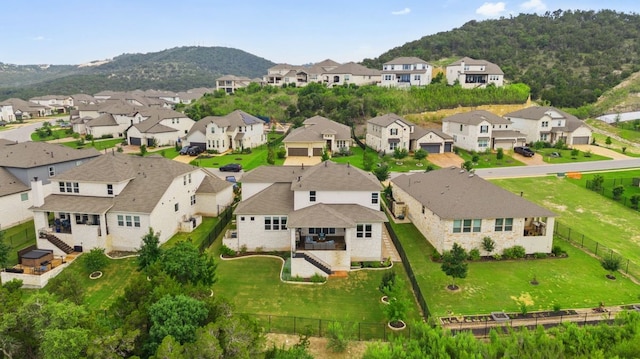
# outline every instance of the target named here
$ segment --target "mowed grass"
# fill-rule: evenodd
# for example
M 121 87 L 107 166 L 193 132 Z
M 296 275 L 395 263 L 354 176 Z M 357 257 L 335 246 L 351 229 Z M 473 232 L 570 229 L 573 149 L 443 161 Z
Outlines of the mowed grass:
M 213 155 L 209 158 L 204 158 L 200 156 L 189 163 L 201 167 L 210 167 L 217 168 L 230 163 L 238 163 L 242 165 L 244 171 L 248 171 L 259 166 L 268 165 L 267 161 L 268 149 L 266 145 L 263 145 L 252 149 L 252 153 L 248 154 L 239 154 Z M 284 163 L 284 159 L 280 159 L 275 154 L 275 165 L 281 165 Z M 277 154 L 277 148 L 275 151 Z
M 92 147 L 99 151 L 106 149 L 109 149 L 115 147 L 119 144 L 123 143 L 123 138 L 118 138 L 114 139 L 110 138 L 108 139 L 97 139 L 93 141 L 84 141 L 83 143 L 79 143 L 78 140 L 73 140 L 66 142 L 62 142 L 61 144 L 68 147 L 76 149 L 81 148 L 90 148 Z
M 640 265 L 640 224 L 638 212 L 589 190 L 571 183 L 572 179 L 552 177 L 536 177 L 532 178 L 504 179 L 494 180 L 492 182 L 514 193 L 523 192 L 525 198 L 551 210 L 558 215 L 557 221 L 568 227 L 572 228 L 572 232 L 579 232 L 592 239 L 616 251 L 622 256 Z
M 473 168 L 482 168 L 503 167 L 524 166 L 525 164 L 515 159 L 510 155 L 509 151 L 505 151 L 503 158 L 499 160 L 497 158 L 497 153 L 487 153 L 481 152 L 477 153 L 479 158 L 477 162 L 473 164 Z M 473 155 L 467 151 L 463 150 L 459 150 L 458 153 L 460 157 L 464 159 L 464 161 L 472 161 Z
M 389 171 L 397 172 L 424 171 L 430 164 L 434 169 L 439 167 L 430 163 L 427 158 L 420 160 L 416 160 L 411 154 L 401 159 L 392 158 L 392 152 L 382 157 L 375 151 L 367 146 L 365 151 L 358 146 L 350 148 L 352 155 L 348 156 L 339 156 L 337 155 L 331 158 L 331 161 L 338 163 L 348 163 L 360 169 L 364 169 L 364 156 L 365 152 L 372 159 L 373 169 L 374 169 L 383 164 L 387 164 L 389 168 Z
M 561 150 L 553 148 L 542 148 L 544 149 L 536 150 L 536 153 L 540 154 L 545 162 L 551 164 L 565 163 L 580 162 L 597 161 L 606 160 L 611 160 L 611 158 L 595 154 L 592 153 L 588 154 L 580 150 L 576 156 L 572 156 L 572 150 L 568 149 L 564 150 Z M 555 152 L 559 153 L 561 157 L 551 157 L 551 153 Z
M 484 314 L 494 311 L 520 312 L 523 302 L 529 311 L 540 310 L 552 310 L 555 304 L 564 309 L 597 307 L 602 301 L 607 305 L 619 305 L 639 302 L 640 287 L 621 275 L 614 281 L 605 278 L 606 271 L 602 269 L 598 260 L 563 241 L 557 239 L 555 243 L 559 245 L 569 254 L 569 258 L 552 258 L 536 260 L 481 262 L 469 262 L 467 278 L 455 280 L 461 289 L 455 293 L 445 288 L 452 280 L 441 271 L 441 263 L 433 262 L 430 258 L 433 249 L 413 224 L 393 224 L 394 229 L 398 235 L 409 258 L 432 315 L 436 316 L 455 315 Z M 540 285 L 534 286 L 529 283 L 535 276 Z
M 620 184 L 620 178 L 624 183 L 625 190 L 623 194 L 624 196 L 629 197 L 634 194 L 640 194 L 640 186 L 633 186 L 633 178 L 640 178 L 640 170 L 630 170 L 626 171 L 620 171 L 597 173 L 591 173 L 583 174 L 580 179 L 567 178 L 569 182 L 577 185 L 582 188 L 586 188 L 586 183 L 594 178 L 594 176 L 599 175 L 604 178 L 603 186 L 606 191 L 611 191 L 615 184 Z
M 26 222 L 3 230 L 3 241 L 11 247 L 8 257 L 9 267 L 18 264 L 18 251 L 36 244 L 36 237 L 33 219 Z
M 232 260 L 219 260 L 217 271 L 218 282 L 214 286 L 215 294 L 228 298 L 236 307 L 239 312 L 258 314 L 358 322 L 381 323 L 386 322 L 380 300 L 382 293 L 377 289 L 385 270 L 363 270 L 350 272 L 348 278 L 329 278 L 325 284 L 294 284 L 281 282 L 279 278 L 282 263 L 281 259 L 254 257 Z M 408 314 L 409 321 L 421 319 L 417 307 L 409 290 L 409 282 L 400 264 L 393 269 L 404 280 L 407 297 L 411 299 L 411 308 Z

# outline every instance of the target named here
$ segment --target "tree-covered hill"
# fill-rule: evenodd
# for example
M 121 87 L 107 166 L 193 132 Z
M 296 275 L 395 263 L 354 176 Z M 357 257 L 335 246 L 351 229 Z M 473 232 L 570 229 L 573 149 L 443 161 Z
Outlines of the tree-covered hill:
M 600 95 L 640 68 L 640 15 L 622 13 L 609 10 L 595 11 L 567 11 L 557 10 L 543 15 L 523 14 L 513 17 L 482 21 L 471 21 L 456 29 L 431 35 L 390 50 L 374 59 L 364 59 L 363 64 L 369 67 L 380 68 L 384 62 L 400 56 L 416 56 L 433 63 L 445 58 L 457 58 L 465 56 L 494 62 L 504 70 L 506 79 L 513 82 L 523 82 L 531 87 L 533 99 L 544 99 L 557 107 L 576 107 L 595 102 Z
M 0 100 L 12 97 L 27 98 L 49 94 L 70 95 L 76 93 L 87 93 L 91 94 L 104 90 L 119 90 L 152 89 L 180 91 L 198 87 L 214 87 L 216 78 L 226 74 L 231 74 L 253 78 L 263 76 L 274 63 L 270 61 L 237 49 L 222 47 L 178 47 L 158 52 L 143 54 L 124 54 L 103 65 L 83 67 L 67 65 L 61 66 L 14 65 L 0 64 Z

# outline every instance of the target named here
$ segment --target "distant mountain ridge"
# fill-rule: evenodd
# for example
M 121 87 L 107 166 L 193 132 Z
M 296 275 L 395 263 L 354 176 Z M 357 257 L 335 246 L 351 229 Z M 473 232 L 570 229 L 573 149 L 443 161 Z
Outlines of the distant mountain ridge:
M 139 54 L 123 54 L 101 65 L 95 66 L 67 65 L 15 65 L 0 63 L 0 100 L 12 97 L 27 98 L 49 94 L 70 95 L 76 93 L 84 93 L 93 94 L 104 90 L 125 91 L 140 89 L 151 89 L 179 91 L 200 87 L 215 87 L 215 79 L 227 73 L 251 78 L 262 77 L 275 63 L 241 50 L 224 47 L 177 47 L 158 52 Z

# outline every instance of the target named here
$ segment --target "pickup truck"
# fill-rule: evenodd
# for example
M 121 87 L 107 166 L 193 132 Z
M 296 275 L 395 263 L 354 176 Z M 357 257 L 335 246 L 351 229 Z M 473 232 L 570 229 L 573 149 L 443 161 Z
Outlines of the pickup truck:
M 535 154 L 533 150 L 532 151 L 529 147 L 521 146 L 516 146 L 518 147 L 514 147 L 514 152 L 515 152 L 522 155 L 523 156 L 527 157 L 531 157 Z

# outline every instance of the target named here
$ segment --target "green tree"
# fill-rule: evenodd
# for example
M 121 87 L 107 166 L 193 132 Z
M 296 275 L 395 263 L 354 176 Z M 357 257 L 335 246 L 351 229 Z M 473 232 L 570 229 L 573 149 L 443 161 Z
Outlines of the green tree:
M 143 270 L 147 268 L 156 262 L 160 258 L 162 254 L 162 250 L 160 247 L 159 232 L 154 233 L 153 228 L 149 227 L 149 232 L 142 237 L 142 245 L 138 251 L 138 255 L 137 259 L 138 265 L 139 270 Z
M 106 250 L 103 248 L 92 248 L 89 252 L 84 254 L 82 259 L 84 266 L 88 273 L 92 273 L 97 271 L 101 271 L 108 263 L 109 261 L 104 252 Z
M 87 357 L 94 359 L 116 359 L 129 357 L 132 355 L 135 348 L 136 341 L 140 335 L 140 329 L 128 330 L 121 327 L 114 330 L 106 330 L 102 331 L 91 339 L 91 343 L 87 348 Z
M 12 248 L 7 244 L 4 242 L 5 231 L 0 231 L 0 268 L 4 268 L 8 266 L 9 264 L 9 256 L 11 252 Z
M 466 170 L 467 171 L 471 171 L 473 169 L 473 165 L 472 161 L 466 161 L 462 164 L 462 168 Z
M 607 136 L 605 140 L 605 144 L 607 145 L 611 145 L 612 144 L 612 140 L 610 136 Z
M 444 273 L 448 276 L 452 277 L 452 284 L 448 286 L 451 289 L 458 289 L 458 287 L 455 283 L 455 278 L 466 278 L 468 270 L 468 265 L 466 262 L 467 254 L 463 247 L 454 242 L 452 249 L 443 253 L 442 260 L 441 268 Z
M 388 298 L 388 304 L 383 306 L 383 310 L 391 326 L 399 327 L 401 323 L 405 321 L 408 309 L 410 304 L 404 292 L 404 281 L 398 277 L 393 284 L 385 288 L 385 293 Z
M 269 146 L 268 148 L 267 157 L 267 163 L 270 165 L 274 165 L 275 163 L 275 155 L 273 147 Z
M 414 152 L 414 158 L 417 160 L 421 160 L 425 159 L 428 155 L 428 153 L 424 150 L 421 148 Z
M 329 160 L 329 154 L 327 148 L 325 148 L 327 147 L 323 148 L 321 159 L 323 162 Z
M 632 208 L 637 210 L 639 208 L 640 202 L 640 194 L 635 194 L 630 197 L 631 206 Z
M 374 169 L 373 172 L 376 177 L 379 181 L 384 181 L 388 179 L 390 175 L 390 173 L 389 168 L 387 164 L 382 164 L 382 165 Z
M 408 152 L 407 149 L 403 148 L 396 148 L 393 153 L 393 157 L 396 159 L 403 159 L 408 156 Z
M 615 200 L 619 200 L 624 192 L 625 190 L 624 186 L 622 185 L 616 185 L 612 190 L 613 197 Z
M 602 189 L 604 181 L 604 177 L 601 175 L 594 175 L 594 176 L 591 181 L 591 185 L 590 189 L 597 192 L 600 192 Z
M 211 257 L 204 253 L 200 253 L 197 247 L 189 241 L 181 241 L 174 246 L 164 251 L 161 258 L 160 264 L 163 271 L 180 283 L 185 283 L 209 285 L 213 284 L 216 280 L 215 275 L 216 265 Z
M 496 158 L 498 160 L 502 160 L 504 157 L 504 152 L 503 148 L 499 148 L 497 149 Z
M 79 305 L 83 304 L 85 296 L 85 287 L 80 276 L 77 272 L 64 271 L 55 277 L 50 279 L 46 287 L 47 291 L 56 295 L 62 300 L 68 300 L 73 303 Z
M 620 257 L 612 255 L 603 259 L 601 262 L 602 267 L 606 270 L 609 271 L 610 276 L 615 278 L 614 273 L 615 272 L 619 270 L 621 266 L 621 261 Z
M 192 342 L 197 328 L 204 324 L 208 314 L 208 309 L 204 303 L 196 299 L 183 295 L 166 295 L 152 305 L 149 309 L 151 324 L 149 335 L 150 344 L 153 349 L 149 352 L 155 352 L 155 348 L 162 343 L 163 339 L 168 336 L 172 336 L 178 342 L 182 344 L 188 342 Z
M 147 154 L 148 150 L 146 145 L 145 144 L 141 144 L 139 150 L 140 148 L 140 154 L 141 156 L 145 156 Z

